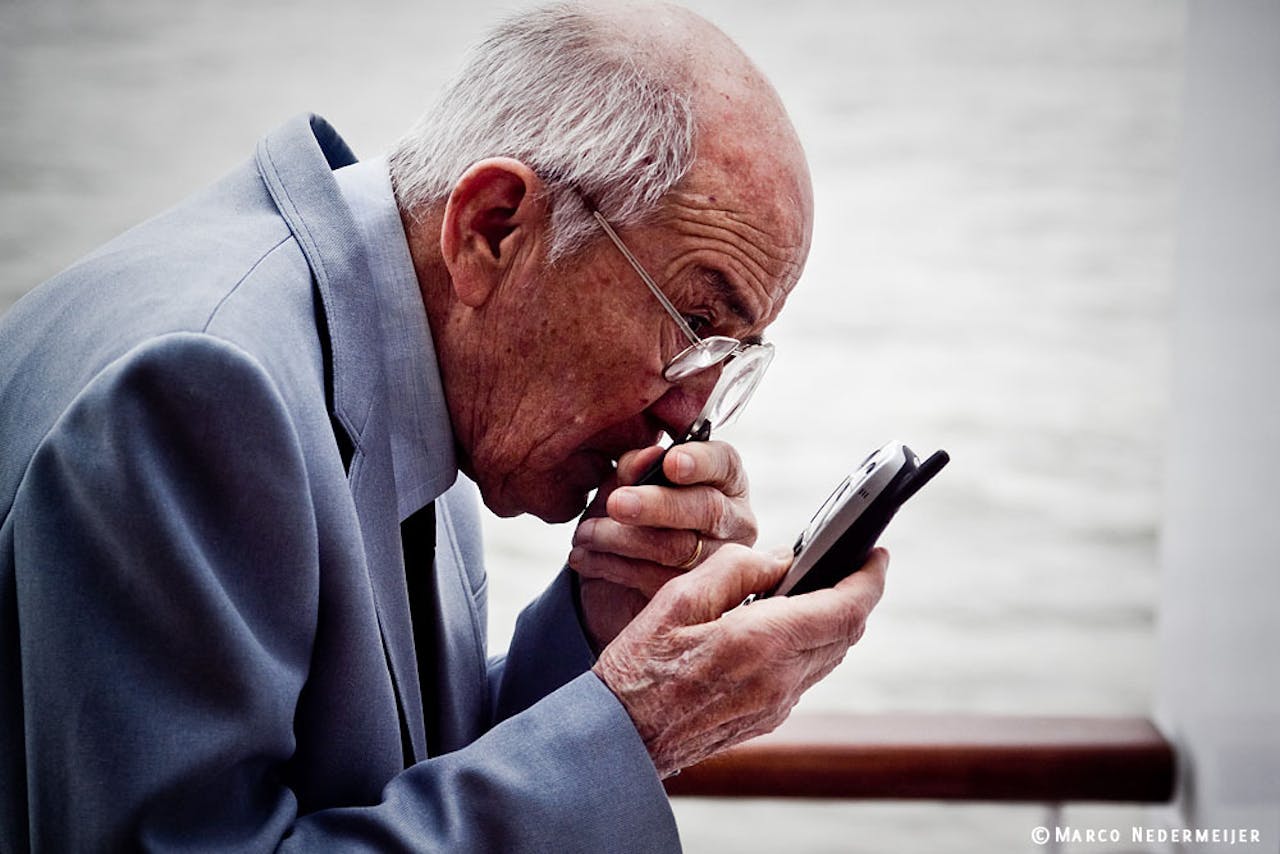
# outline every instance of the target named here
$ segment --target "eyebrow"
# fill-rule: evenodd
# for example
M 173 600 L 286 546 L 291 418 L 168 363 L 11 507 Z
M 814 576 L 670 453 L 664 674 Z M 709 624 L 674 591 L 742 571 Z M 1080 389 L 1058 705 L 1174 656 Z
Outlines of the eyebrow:
M 741 289 L 735 286 L 722 271 L 711 267 L 703 267 L 702 271 L 704 276 L 718 296 L 728 307 L 730 311 L 749 327 L 755 326 L 758 322 L 757 316 L 743 298 Z

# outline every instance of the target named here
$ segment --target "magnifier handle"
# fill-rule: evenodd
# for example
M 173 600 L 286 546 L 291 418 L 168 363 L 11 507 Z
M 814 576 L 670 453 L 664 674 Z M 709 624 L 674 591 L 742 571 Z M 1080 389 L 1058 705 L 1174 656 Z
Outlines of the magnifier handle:
M 663 469 L 664 460 L 672 448 L 690 441 L 705 441 L 710 438 L 711 426 L 710 421 L 704 421 L 699 424 L 684 437 L 673 442 L 662 454 L 641 476 L 634 485 L 655 485 L 671 487 L 677 486 L 665 476 Z

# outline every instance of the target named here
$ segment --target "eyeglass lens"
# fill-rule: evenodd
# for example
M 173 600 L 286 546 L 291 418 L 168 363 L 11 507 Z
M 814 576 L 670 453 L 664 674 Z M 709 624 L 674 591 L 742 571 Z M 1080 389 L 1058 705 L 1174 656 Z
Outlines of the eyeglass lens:
M 691 346 L 682 351 L 668 363 L 662 374 L 668 382 L 678 382 L 721 363 L 741 346 L 736 339 L 722 336 L 714 336 L 700 340 L 700 345 Z

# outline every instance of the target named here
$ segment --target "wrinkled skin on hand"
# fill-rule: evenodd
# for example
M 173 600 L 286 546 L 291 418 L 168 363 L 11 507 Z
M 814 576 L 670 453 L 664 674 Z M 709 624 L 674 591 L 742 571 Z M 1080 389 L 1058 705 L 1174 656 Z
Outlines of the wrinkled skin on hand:
M 667 582 L 689 570 L 681 567 L 697 549 L 699 536 L 702 541 L 699 564 L 727 543 L 753 545 L 758 531 L 749 501 L 748 483 L 739 455 L 729 444 L 713 441 L 685 443 L 673 449 L 664 461 L 664 474 L 678 487 L 631 486 L 663 452 L 656 446 L 626 453 L 619 461 L 615 478 L 601 487 L 575 532 L 568 565 L 579 574 L 580 600 L 588 636 L 597 651 L 606 646 L 645 606 L 655 593 Z
M 803 692 L 830 672 L 862 634 L 868 616 L 883 592 L 888 552 L 875 548 L 864 567 L 831 588 L 793 597 L 764 598 L 744 607 L 735 607 L 751 593 L 769 590 L 781 579 L 790 563 L 790 551 L 767 554 L 736 545 L 725 545 L 699 567 L 663 585 L 649 603 L 603 651 L 593 669 L 627 709 L 663 778 L 743 740 L 772 730 L 785 719 Z

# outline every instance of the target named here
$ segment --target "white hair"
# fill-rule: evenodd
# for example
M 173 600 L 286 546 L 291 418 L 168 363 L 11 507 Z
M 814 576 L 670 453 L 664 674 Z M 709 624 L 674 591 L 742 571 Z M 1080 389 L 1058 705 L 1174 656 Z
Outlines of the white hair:
M 691 166 L 694 148 L 694 119 L 690 99 L 651 62 L 638 62 L 626 52 L 627 46 L 580 5 L 559 3 L 527 11 L 500 24 L 472 53 L 460 74 L 448 84 L 437 102 L 394 147 L 389 157 L 392 183 L 400 206 L 413 216 L 447 199 L 458 179 L 476 161 L 501 155 L 521 161 L 546 182 L 552 214 L 549 260 L 554 261 L 582 248 L 596 233 L 596 226 L 584 203 L 583 196 L 617 226 L 633 225 L 649 217 Z

